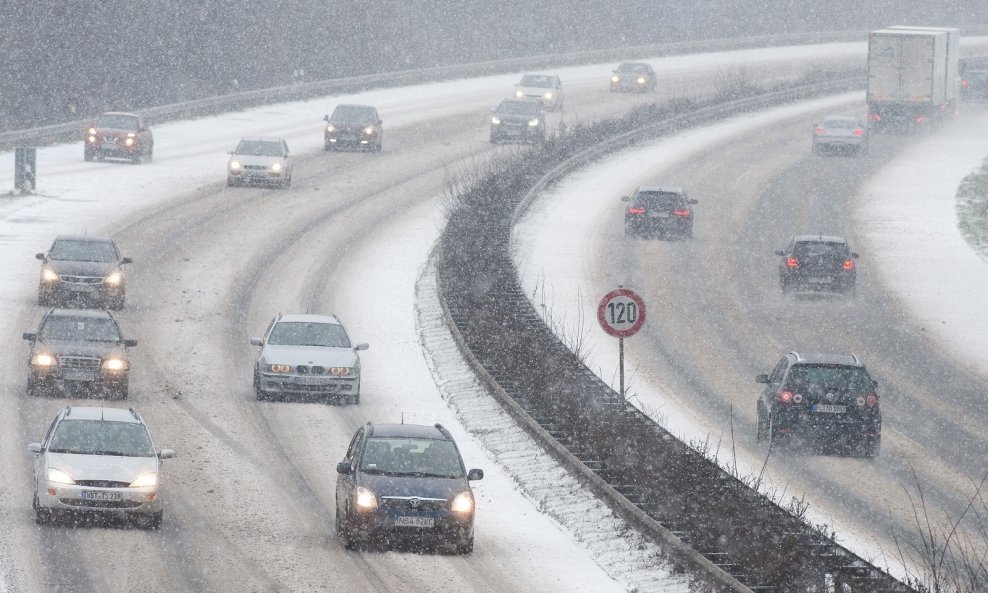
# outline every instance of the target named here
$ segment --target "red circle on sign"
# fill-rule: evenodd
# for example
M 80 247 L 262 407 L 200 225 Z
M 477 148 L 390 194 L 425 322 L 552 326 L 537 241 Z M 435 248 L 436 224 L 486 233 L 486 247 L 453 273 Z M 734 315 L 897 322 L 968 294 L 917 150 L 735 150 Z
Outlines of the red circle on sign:
M 644 324 L 646 316 L 646 311 L 644 302 L 638 294 L 631 290 L 620 288 L 607 293 L 600 302 L 597 313 L 598 320 L 604 331 L 615 337 L 622 338 L 631 336 L 638 332 Z

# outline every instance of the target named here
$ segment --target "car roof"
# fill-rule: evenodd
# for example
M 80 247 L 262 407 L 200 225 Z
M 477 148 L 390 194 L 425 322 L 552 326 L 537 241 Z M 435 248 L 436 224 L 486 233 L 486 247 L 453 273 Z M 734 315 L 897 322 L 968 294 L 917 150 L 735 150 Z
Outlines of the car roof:
M 849 366 L 865 366 L 855 354 L 838 354 L 816 353 L 803 353 L 794 351 L 789 353 L 794 358 L 796 363 L 819 364 L 833 364 Z
M 846 244 L 848 242 L 842 237 L 838 236 L 817 234 L 817 235 L 808 235 L 798 235 L 793 238 L 793 241 L 798 242 L 822 242 Z
M 119 112 L 111 111 L 109 112 L 104 112 L 100 115 L 114 115 L 134 117 L 139 117 L 138 114 L 130 112 Z
M 256 136 L 250 136 L 248 137 L 243 137 L 240 141 L 263 142 L 273 142 L 280 143 L 285 141 L 281 138 L 270 137 Z
M 425 425 L 408 424 L 376 423 L 368 423 L 368 436 L 377 437 L 386 437 L 419 438 L 441 440 L 453 440 L 448 432 L 438 424 L 433 426 Z
M 641 192 L 662 192 L 669 193 L 684 194 L 685 192 L 682 187 L 674 186 L 650 185 L 645 185 L 637 187 L 636 193 Z
M 96 406 L 67 406 L 63 418 L 77 420 L 100 420 L 135 423 L 142 423 L 142 419 L 132 408 L 130 409 Z
M 109 311 L 97 309 L 79 309 L 57 308 L 52 308 L 45 316 L 74 317 L 80 317 L 97 319 L 102 318 L 108 318 L 113 319 L 113 315 Z
M 350 108 L 371 109 L 377 109 L 374 106 L 366 104 L 356 104 L 344 103 L 342 104 L 338 104 L 335 108 Z
M 103 243 L 113 243 L 113 239 L 108 237 L 81 235 L 59 235 L 55 237 L 55 241 L 60 241 L 60 240 L 84 242 Z
M 277 322 L 299 322 L 320 323 L 324 323 L 342 325 L 338 318 L 333 315 L 302 313 L 284 313 L 279 315 Z

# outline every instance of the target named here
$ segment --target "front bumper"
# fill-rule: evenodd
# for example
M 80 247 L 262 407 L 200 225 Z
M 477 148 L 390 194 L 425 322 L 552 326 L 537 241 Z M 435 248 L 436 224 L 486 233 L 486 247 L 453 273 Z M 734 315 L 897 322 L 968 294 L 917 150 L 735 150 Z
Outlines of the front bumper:
M 424 545 L 461 545 L 469 543 L 473 537 L 473 525 L 474 513 L 458 514 L 447 510 L 439 511 L 411 512 L 404 510 L 385 508 L 380 508 L 367 512 L 354 512 L 350 525 L 352 536 L 361 541 L 380 544 L 395 543 L 420 543 Z M 397 525 L 401 517 L 413 517 L 418 521 L 432 519 L 433 527 L 414 527 Z
M 74 281 L 61 279 L 53 282 L 41 282 L 38 289 L 42 295 L 49 298 L 56 299 L 92 301 L 106 301 L 120 299 L 125 293 L 125 285 L 121 283 L 116 285 L 107 284 L 102 278 L 79 277 L 78 281 Z
M 266 394 L 277 395 L 315 396 L 338 395 L 352 395 L 358 393 L 359 387 L 359 377 L 345 378 L 329 376 L 298 375 L 270 373 L 261 373 L 258 388 Z
M 544 139 L 544 135 L 542 129 L 536 126 L 530 126 L 526 123 L 520 124 L 504 123 L 497 125 L 492 125 L 490 131 L 490 142 L 536 142 Z
M 324 139 L 325 147 L 329 149 L 338 148 L 360 148 L 369 149 L 376 146 L 379 138 L 379 134 L 355 133 L 350 134 L 337 132 L 335 133 L 326 133 Z
M 37 491 L 37 508 L 52 511 L 96 513 L 123 517 L 135 515 L 149 515 L 162 512 L 163 503 L 158 491 L 158 487 L 132 488 L 128 487 L 116 488 L 106 488 L 59 484 L 47 482 Z
M 90 154 L 114 158 L 133 158 L 143 153 L 143 147 L 141 143 L 136 141 L 129 146 L 125 144 L 125 139 L 108 140 L 98 136 L 96 141 L 91 142 L 87 139 L 85 142 L 85 151 Z

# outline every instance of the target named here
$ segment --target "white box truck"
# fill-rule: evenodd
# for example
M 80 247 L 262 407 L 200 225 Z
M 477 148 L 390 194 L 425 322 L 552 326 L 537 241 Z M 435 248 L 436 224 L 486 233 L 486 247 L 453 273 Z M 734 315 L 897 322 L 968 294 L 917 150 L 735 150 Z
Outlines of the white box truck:
M 944 27 L 910 26 L 897 25 L 889 28 L 895 30 L 944 32 L 947 36 L 947 50 L 945 74 L 946 80 L 945 86 L 947 100 L 953 108 L 946 111 L 949 116 L 955 112 L 960 96 L 960 64 L 961 60 L 960 37 L 960 29 Z
M 929 125 L 940 120 L 948 113 L 953 114 L 956 107 L 957 85 L 956 81 L 957 53 L 948 54 L 948 32 L 944 30 L 886 28 L 869 33 L 867 97 L 871 127 L 879 130 L 890 127 L 905 128 Z M 954 71 L 954 77 L 948 85 L 948 70 Z

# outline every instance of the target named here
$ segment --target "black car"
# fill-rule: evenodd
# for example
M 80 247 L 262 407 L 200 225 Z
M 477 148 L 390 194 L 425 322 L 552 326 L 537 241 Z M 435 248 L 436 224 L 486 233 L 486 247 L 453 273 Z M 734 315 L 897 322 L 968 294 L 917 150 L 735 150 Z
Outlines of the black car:
M 875 457 L 879 454 L 881 435 L 881 414 L 876 383 L 870 376 L 864 364 L 855 355 L 809 354 L 790 352 L 782 358 L 770 375 L 757 375 L 756 382 L 767 384 L 757 403 L 757 441 L 768 440 L 772 445 L 785 439 L 810 439 L 838 445 L 867 457 Z
M 610 92 L 624 91 L 647 92 L 655 91 L 657 87 L 657 76 L 650 64 L 644 63 L 625 62 L 620 64 L 612 73 L 610 80 Z
M 82 391 L 89 395 L 105 395 L 110 399 L 127 399 L 130 367 L 127 348 L 137 346 L 137 341 L 124 339 L 114 315 L 107 311 L 64 309 L 52 309 L 43 316 L 36 333 L 24 333 L 23 338 L 30 342 L 29 367 L 27 390 L 29 395 L 47 395 L 59 390 L 74 392 Z
M 544 141 L 546 136 L 544 105 L 541 100 L 523 99 L 506 99 L 499 104 L 490 120 L 490 143 L 511 142 L 523 142 L 534 143 Z
M 475 502 L 469 481 L 483 479 L 483 470 L 477 469 L 465 470 L 459 451 L 451 435 L 442 425 L 380 424 L 368 423 L 357 431 L 348 448 L 344 460 L 337 464 L 336 533 L 346 549 L 354 549 L 361 542 L 381 544 L 413 543 L 428 546 L 451 546 L 456 553 L 465 554 L 473 551 Z
M 324 131 L 324 149 L 328 151 L 346 149 L 357 149 L 375 152 L 381 151 L 383 143 L 383 126 L 382 121 L 375 107 L 367 105 L 341 104 L 336 107 L 332 114 L 324 117 L 327 124 Z
M 697 204 L 697 200 L 688 198 L 685 191 L 679 187 L 642 186 L 631 196 L 623 196 L 622 201 L 629 202 L 625 215 L 625 234 L 629 236 L 659 234 L 664 235 L 673 234 L 688 238 L 693 236 L 693 210 L 691 206 Z
M 115 309 L 123 308 L 125 300 L 125 277 L 122 265 L 133 262 L 130 258 L 122 257 L 114 241 L 106 237 L 72 236 L 57 236 L 48 252 L 36 254 L 36 258 L 42 261 L 37 304 L 48 307 L 67 301 L 80 301 Z
M 799 235 L 792 238 L 785 250 L 781 250 L 774 252 L 782 258 L 779 264 L 779 276 L 781 289 L 785 293 L 795 290 L 850 292 L 856 287 L 856 261 L 858 254 L 851 251 L 845 239 L 838 236 L 814 235 Z

